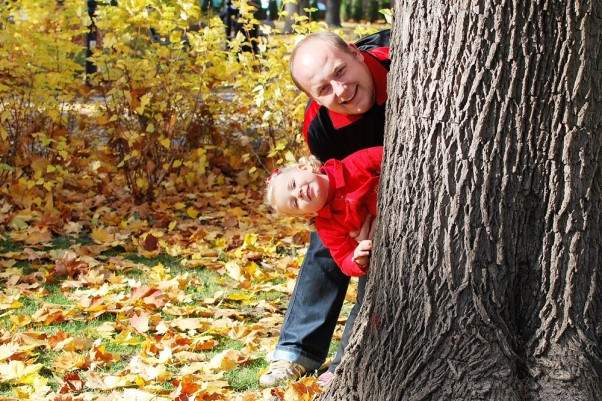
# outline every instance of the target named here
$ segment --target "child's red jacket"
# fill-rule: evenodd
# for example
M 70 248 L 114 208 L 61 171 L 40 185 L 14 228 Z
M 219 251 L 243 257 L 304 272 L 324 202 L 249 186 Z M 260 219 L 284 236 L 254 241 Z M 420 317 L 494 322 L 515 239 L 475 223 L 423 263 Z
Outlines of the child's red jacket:
M 323 243 L 330 251 L 334 259 L 344 273 L 350 276 L 360 276 L 366 274 L 368 266 L 363 267 L 352 261 L 354 251 L 357 246 L 357 242 L 349 236 L 350 232 L 359 230 L 368 214 L 376 218 L 376 207 L 377 193 L 381 169 L 383 150 L 383 146 L 377 146 L 358 151 L 340 161 L 332 159 L 328 160 L 321 168 L 321 172 L 327 174 L 330 182 L 329 198 L 326 204 L 318 213 L 315 223 L 319 235 Z

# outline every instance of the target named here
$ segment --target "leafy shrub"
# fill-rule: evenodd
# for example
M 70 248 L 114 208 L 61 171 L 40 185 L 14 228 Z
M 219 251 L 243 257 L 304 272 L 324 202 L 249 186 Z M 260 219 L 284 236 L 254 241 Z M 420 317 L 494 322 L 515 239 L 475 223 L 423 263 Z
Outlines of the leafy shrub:
M 37 186 L 47 192 L 68 186 L 83 191 L 96 191 L 107 197 L 129 197 L 137 204 L 153 201 L 159 193 L 195 189 L 198 178 L 214 170 L 250 183 L 262 177 L 275 166 L 304 149 L 300 129 L 306 98 L 293 84 L 289 77 L 288 64 L 295 41 L 301 35 L 328 27 L 305 16 L 293 16 L 295 35 L 284 35 L 273 26 L 259 26 L 257 7 L 245 0 L 233 1 L 239 12 L 236 22 L 243 28 L 226 42 L 225 25 L 219 17 L 202 14 L 197 0 L 131 0 L 120 2 L 99 2 L 92 21 L 85 2 L 30 1 L 16 0 L 5 4 L 0 11 L 0 182 L 6 195 L 11 193 L 8 185 L 16 180 L 29 187 Z M 92 55 L 86 59 L 85 36 L 92 23 L 97 35 Z M 84 71 L 84 63 L 93 63 L 96 72 L 89 74 Z
M 72 106 L 79 90 L 78 77 L 83 67 L 74 61 L 82 49 L 74 40 L 81 36 L 86 25 L 81 9 L 74 5 L 62 6 L 51 0 L 41 0 L 36 2 L 7 2 L 0 10 L 0 184 L 24 175 L 44 184 L 43 171 L 33 171 L 36 165 L 44 164 L 51 173 L 68 167 L 71 156 L 72 139 L 70 134 L 75 125 L 76 111 Z M 62 18 L 51 18 L 58 14 Z

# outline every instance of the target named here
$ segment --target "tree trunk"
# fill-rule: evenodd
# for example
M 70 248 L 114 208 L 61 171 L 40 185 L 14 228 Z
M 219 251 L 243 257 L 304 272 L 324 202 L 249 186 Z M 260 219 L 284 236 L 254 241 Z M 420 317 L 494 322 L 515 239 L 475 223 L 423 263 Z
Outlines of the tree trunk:
M 293 18 L 295 13 L 301 16 L 307 16 L 305 9 L 309 8 L 309 0 L 297 0 L 296 3 L 289 2 L 285 4 L 284 8 L 288 15 L 285 19 L 284 27 L 282 32 L 289 34 L 293 32 L 292 26 L 293 26 L 295 22 Z
M 479 400 L 602 401 L 602 192 L 602 1 L 532 1 L 408 0 L 397 3 L 392 36 L 392 66 L 390 75 L 385 152 L 379 198 L 379 215 L 366 297 L 345 357 L 321 400 Z
M 342 0 L 326 0 L 326 8 L 325 21 L 329 27 L 341 27 L 341 19 L 340 15 L 341 11 Z

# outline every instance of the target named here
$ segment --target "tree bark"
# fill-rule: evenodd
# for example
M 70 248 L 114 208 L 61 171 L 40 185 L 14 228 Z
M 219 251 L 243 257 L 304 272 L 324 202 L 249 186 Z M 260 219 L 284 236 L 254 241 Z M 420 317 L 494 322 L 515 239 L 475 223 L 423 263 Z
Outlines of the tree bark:
M 602 1 L 530 1 L 408 0 L 397 2 L 392 37 L 392 53 L 384 160 L 379 195 L 379 213 L 366 297 L 343 362 L 321 400 L 465 400 L 602 401 L 602 166 Z
M 341 19 L 340 15 L 341 11 L 342 0 L 326 0 L 326 6 L 325 21 L 329 27 L 341 27 Z

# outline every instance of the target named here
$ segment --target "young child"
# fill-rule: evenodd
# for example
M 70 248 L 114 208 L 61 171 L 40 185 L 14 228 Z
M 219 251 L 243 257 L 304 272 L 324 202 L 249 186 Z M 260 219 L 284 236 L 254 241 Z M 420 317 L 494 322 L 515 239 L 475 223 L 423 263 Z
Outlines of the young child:
M 344 273 L 350 276 L 361 276 L 367 273 L 372 244 L 371 240 L 356 241 L 349 233 L 358 231 L 369 216 L 376 217 L 376 201 L 382 161 L 383 147 L 379 146 L 358 151 L 340 161 L 332 159 L 327 161 L 323 165 L 313 156 L 300 159 L 298 163 L 274 171 L 267 181 L 265 200 L 277 213 L 313 219 L 317 231 L 323 243 L 330 251 L 333 258 Z
M 359 150 L 340 161 L 331 159 L 323 165 L 313 156 L 300 159 L 298 163 L 274 171 L 267 180 L 265 202 L 278 213 L 312 219 L 322 242 L 330 251 L 333 258 L 344 273 L 350 276 L 359 276 L 357 291 L 357 305 L 352 309 L 349 319 L 354 319 L 361 306 L 365 290 L 372 240 L 357 241 L 349 234 L 359 232 L 365 221 L 376 216 L 376 201 L 381 168 L 383 146 Z M 333 377 L 342 357 L 348 341 L 348 337 L 344 336 L 333 360 L 327 371 L 318 378 L 318 383 L 322 380 L 326 383 Z

